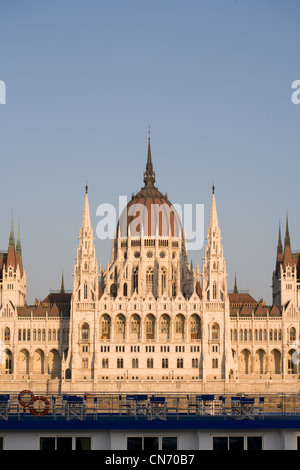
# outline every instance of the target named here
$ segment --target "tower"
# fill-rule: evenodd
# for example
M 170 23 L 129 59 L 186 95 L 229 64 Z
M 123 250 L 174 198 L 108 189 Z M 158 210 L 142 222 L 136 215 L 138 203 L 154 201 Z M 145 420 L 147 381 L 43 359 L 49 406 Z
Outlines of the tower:
M 98 296 L 98 270 L 95 252 L 94 239 L 90 215 L 88 195 L 88 188 L 86 185 L 82 222 L 79 234 L 77 250 L 77 257 L 75 258 L 73 278 L 73 291 L 71 301 L 70 324 L 69 350 L 67 359 L 64 364 L 65 378 L 72 378 L 72 380 L 91 380 L 94 378 L 95 356 L 95 327 L 96 303 Z
M 13 216 L 11 219 L 11 225 L 8 249 L 7 253 L 2 254 L 2 278 L 1 305 L 12 304 L 13 307 L 23 306 L 26 301 L 26 274 L 23 268 L 22 253 L 20 235 L 20 227 L 18 227 L 18 236 L 16 245 L 15 240 L 13 222 Z
M 202 353 L 203 375 L 203 380 L 213 380 L 228 379 L 230 371 L 232 372 L 233 364 L 230 339 L 229 314 L 229 301 L 227 291 L 227 276 L 225 259 L 223 255 L 223 246 L 221 242 L 221 233 L 218 221 L 215 194 L 215 188 L 213 185 L 212 194 L 210 216 L 207 232 L 205 251 L 202 270 L 203 326 L 203 348 Z

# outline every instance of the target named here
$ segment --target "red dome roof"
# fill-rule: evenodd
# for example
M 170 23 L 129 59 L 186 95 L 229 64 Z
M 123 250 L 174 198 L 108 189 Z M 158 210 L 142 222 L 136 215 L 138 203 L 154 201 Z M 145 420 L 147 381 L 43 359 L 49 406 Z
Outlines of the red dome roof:
M 146 236 L 174 237 L 181 238 L 182 233 L 180 217 L 166 195 L 164 195 L 154 186 L 155 180 L 155 174 L 153 170 L 151 155 L 150 138 L 148 144 L 148 155 L 146 169 L 144 176 L 144 186 L 137 194 L 133 196 L 131 200 L 127 205 L 120 217 L 118 225 L 118 236 L 122 238 L 129 236 L 133 237 Z

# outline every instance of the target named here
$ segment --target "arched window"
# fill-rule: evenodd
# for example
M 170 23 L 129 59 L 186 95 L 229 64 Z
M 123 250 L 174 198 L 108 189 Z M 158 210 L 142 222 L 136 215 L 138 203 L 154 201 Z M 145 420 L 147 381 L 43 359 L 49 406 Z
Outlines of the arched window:
M 150 293 L 154 294 L 153 293 L 153 267 L 152 269 L 151 267 L 147 269 L 146 274 L 146 295 L 148 295 Z
M 168 358 L 163 358 L 162 361 L 162 368 L 168 368 Z
M 86 301 L 87 297 L 87 284 L 85 281 L 84 286 L 84 298 Z
M 161 294 L 163 294 L 166 290 L 166 268 L 162 267 L 161 270 Z
M 137 358 L 133 358 L 132 361 L 132 368 L 138 368 L 138 359 Z
M 147 368 L 153 368 L 153 358 L 148 358 L 147 361 Z
M 127 283 L 124 283 L 123 288 L 123 296 L 126 297 L 127 297 Z
M 217 289 L 216 282 L 214 282 L 213 285 L 213 299 L 216 300 L 217 296 Z
M 102 361 L 102 368 L 108 368 L 108 359 L 107 358 L 103 358 Z
M 178 358 L 177 361 L 177 368 L 183 368 L 183 359 L 182 358 Z
M 123 368 L 123 359 L 122 358 L 118 358 L 117 361 L 117 368 Z
M 85 322 L 82 326 L 81 331 L 81 339 L 84 340 L 88 340 L 89 338 L 89 325 L 86 323 Z
M 212 326 L 212 340 L 218 340 L 219 338 L 219 325 L 216 323 L 215 322 Z
M 290 341 L 291 342 L 292 342 L 296 340 L 296 331 L 294 327 L 291 327 L 290 330 L 290 335 L 289 333 Z
M 133 275 L 133 291 L 137 291 L 135 292 L 138 293 L 138 268 L 137 266 L 134 270 Z
M 4 336 L 4 338 L 5 342 L 9 342 L 10 340 L 10 330 L 7 326 L 5 329 Z

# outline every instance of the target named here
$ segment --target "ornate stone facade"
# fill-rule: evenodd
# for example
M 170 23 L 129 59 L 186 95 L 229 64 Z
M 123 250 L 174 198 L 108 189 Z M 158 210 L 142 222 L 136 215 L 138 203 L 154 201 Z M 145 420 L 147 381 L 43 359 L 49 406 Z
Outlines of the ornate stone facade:
M 104 270 L 97 260 L 89 207 L 88 191 L 86 187 L 82 222 L 74 267 L 73 293 L 65 293 L 63 283 L 59 293 L 52 293 L 40 303 L 33 306 L 26 306 L 26 277 L 22 264 L 20 236 L 15 247 L 13 228 L 10 235 L 8 252 L 1 255 L 1 290 L 0 329 L 3 348 L 0 381 L 1 391 L 11 391 L 27 388 L 44 391 L 85 392 L 107 391 L 148 392 L 162 391 L 169 392 L 279 392 L 300 390 L 297 341 L 300 337 L 299 300 L 299 255 L 291 252 L 288 224 L 283 249 L 279 232 L 276 265 L 273 275 L 273 306 L 267 306 L 262 302 L 256 302 L 249 294 L 239 293 L 236 285 L 232 294 L 227 291 L 227 275 L 217 211 L 215 193 L 213 189 L 202 269 L 193 267 L 189 260 L 186 240 L 178 215 L 169 200 L 156 187 L 149 138 L 147 162 L 143 187 L 131 200 L 120 218 L 112 245 L 111 257 Z

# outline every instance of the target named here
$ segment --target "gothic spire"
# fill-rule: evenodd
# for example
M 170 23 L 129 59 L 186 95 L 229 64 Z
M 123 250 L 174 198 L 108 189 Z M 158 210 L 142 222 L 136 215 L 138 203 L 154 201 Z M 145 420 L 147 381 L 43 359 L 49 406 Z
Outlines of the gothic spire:
M 235 276 L 235 280 L 233 293 L 236 294 L 238 293 L 237 283 L 236 274 Z
M 289 234 L 288 219 L 288 213 L 286 216 L 286 226 L 285 241 L 284 243 L 285 247 L 290 247 L 290 238 Z
M 219 228 L 218 221 L 216 204 L 215 197 L 215 186 L 213 186 L 212 189 L 211 211 L 210 214 L 209 227 L 212 231 L 212 229 L 217 229 Z
M 155 172 L 153 171 L 153 167 L 151 153 L 150 134 L 150 129 L 149 127 L 148 138 L 148 153 L 147 158 L 146 169 L 144 173 L 144 180 L 145 186 L 154 186 L 155 180 Z
M 292 266 L 292 258 L 291 249 L 289 232 L 288 221 L 288 213 L 286 216 L 286 230 L 284 244 L 284 267 L 288 266 L 286 265 Z
M 13 220 L 13 216 L 12 214 L 11 221 L 11 227 L 9 241 L 9 247 L 15 247 L 15 239 L 14 235 Z
M 18 234 L 17 238 L 16 251 L 17 254 L 21 254 L 21 248 L 20 233 L 20 225 L 18 225 Z
M 62 272 L 62 276 L 61 287 L 60 293 L 63 294 L 65 293 L 64 284 L 64 276 Z
M 278 254 L 282 254 L 283 250 L 281 238 L 281 232 L 280 221 L 279 223 L 279 230 L 278 239 L 277 252 Z
M 88 188 L 86 184 L 85 193 L 85 197 L 83 214 L 82 223 L 82 228 L 91 228 L 91 223 L 89 206 L 88 193 Z

